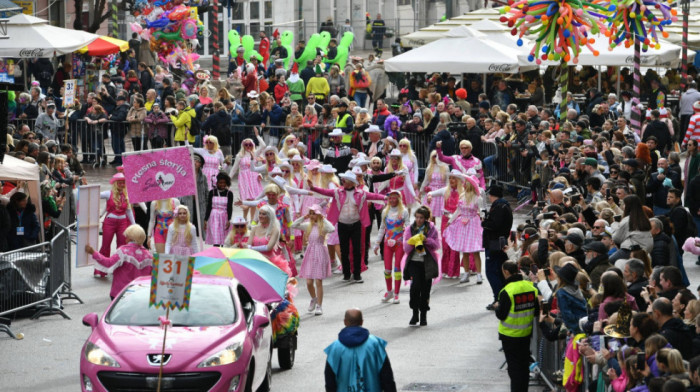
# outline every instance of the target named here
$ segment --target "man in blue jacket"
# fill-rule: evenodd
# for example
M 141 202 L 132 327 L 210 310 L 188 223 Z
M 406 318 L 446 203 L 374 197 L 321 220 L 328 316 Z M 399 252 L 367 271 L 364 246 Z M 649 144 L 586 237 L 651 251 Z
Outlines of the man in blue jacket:
M 396 387 L 390 362 L 385 349 L 387 341 L 370 334 L 368 330 L 362 327 L 363 323 L 362 312 L 358 309 L 348 309 L 345 314 L 344 323 L 346 327 L 340 331 L 338 340 L 329 345 L 324 351 L 327 355 L 327 360 L 325 370 L 325 388 L 326 392 L 349 391 L 396 392 Z

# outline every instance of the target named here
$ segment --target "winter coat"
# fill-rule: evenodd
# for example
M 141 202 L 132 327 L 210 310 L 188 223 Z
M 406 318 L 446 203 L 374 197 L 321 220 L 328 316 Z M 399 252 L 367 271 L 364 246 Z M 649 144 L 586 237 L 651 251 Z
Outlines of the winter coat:
M 690 360 L 692 353 L 692 346 L 690 343 L 692 340 L 692 335 L 687 325 L 679 318 L 672 318 L 665 322 L 660 328 L 658 332 L 665 337 L 671 346 L 681 352 L 684 360 Z
M 613 240 L 615 243 L 620 245 L 618 249 L 630 250 L 632 245 L 640 245 L 646 252 L 650 253 L 653 248 L 653 239 L 650 231 L 635 231 L 629 232 L 629 217 L 624 217 L 619 224 L 617 229 L 613 235 Z
M 491 207 L 485 218 L 481 223 L 483 230 L 483 245 L 485 249 L 490 249 L 501 248 L 498 244 L 500 236 L 506 238 L 510 233 L 513 222 L 513 213 L 509 203 L 504 199 L 498 199 L 491 204 Z M 490 247 L 488 245 L 492 243 Z
M 597 288 L 599 287 L 602 274 L 613 266 L 608 262 L 608 256 L 606 253 L 605 255 L 601 255 L 591 259 L 585 267 L 586 272 L 589 274 L 591 281 L 592 287 Z
M 195 139 L 195 135 L 189 134 L 189 129 L 191 125 L 192 120 L 196 114 L 194 108 L 186 108 L 184 111 L 179 112 L 177 116 L 171 115 L 170 117 L 172 121 L 176 128 L 174 139 L 174 141 L 179 142 L 184 142 L 186 137 L 189 143 L 194 143 Z
M 651 255 L 652 267 L 663 267 L 671 265 L 670 253 L 669 250 L 671 246 L 673 246 L 671 238 L 663 232 L 661 232 L 653 237 L 653 249 Z
M 231 122 L 231 118 L 225 110 L 220 110 L 208 117 L 206 121 L 202 125 L 201 129 L 207 134 L 217 137 L 218 141 L 221 146 L 231 146 L 232 140 L 230 126 Z
M 162 111 L 157 112 L 159 113 L 153 112 L 149 113 L 144 120 L 144 124 L 148 124 L 148 132 L 147 136 L 149 140 L 159 136 L 164 139 L 167 138 L 168 128 L 167 124 L 171 121 L 166 114 Z
M 436 260 L 440 260 L 437 253 L 440 248 L 440 239 L 437 230 L 432 222 L 425 222 L 428 226 L 427 233 L 425 236 L 424 245 L 426 253 L 424 257 L 425 279 L 435 279 L 440 277 L 440 266 Z M 402 261 L 403 271 L 403 278 L 407 281 L 412 279 L 414 275 L 414 269 L 417 263 L 421 263 L 411 259 L 415 251 L 414 245 L 408 244 L 409 239 L 413 237 L 412 230 L 413 224 L 404 230 L 403 239 L 404 256 Z
M 134 107 L 131 107 L 127 115 L 126 120 L 130 123 L 129 136 L 133 138 L 137 138 L 142 136 L 143 128 L 143 123 L 147 116 L 147 112 L 145 107 L 138 108 Z
M 40 226 L 36 214 L 36 207 L 28 201 L 26 208 L 21 212 L 16 209 L 13 205 L 10 205 L 6 208 L 10 218 L 10 229 L 8 238 L 7 238 L 9 250 L 14 250 L 37 244 L 39 239 Z M 23 227 L 24 235 L 17 235 L 18 227 Z
M 555 294 L 557 299 L 557 304 L 560 317 L 563 321 L 569 331 L 576 333 L 581 332 L 579 325 L 579 320 L 584 317 L 587 316 L 586 301 L 578 286 L 567 285 L 558 289 Z

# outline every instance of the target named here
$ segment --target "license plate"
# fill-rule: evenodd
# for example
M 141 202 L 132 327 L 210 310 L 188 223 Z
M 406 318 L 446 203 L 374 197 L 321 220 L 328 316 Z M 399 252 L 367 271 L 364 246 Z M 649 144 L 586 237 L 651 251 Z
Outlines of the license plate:
M 167 377 L 165 376 L 161 378 L 161 389 L 171 388 L 174 386 L 175 382 L 175 378 L 173 377 Z M 158 377 L 156 376 L 154 377 L 146 377 L 146 383 L 148 388 L 157 388 L 158 384 Z

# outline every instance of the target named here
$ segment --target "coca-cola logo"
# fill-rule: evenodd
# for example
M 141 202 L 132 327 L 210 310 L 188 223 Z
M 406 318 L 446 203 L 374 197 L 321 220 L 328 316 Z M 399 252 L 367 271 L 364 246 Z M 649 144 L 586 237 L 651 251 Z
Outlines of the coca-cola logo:
M 640 64 L 651 64 L 654 59 L 650 57 L 640 57 Z M 634 56 L 629 56 L 625 58 L 625 63 L 629 64 L 633 64 L 634 62 Z
M 30 49 L 24 48 L 19 51 L 19 56 L 22 57 L 43 57 L 43 49 L 39 48 Z
M 513 65 L 505 64 L 490 64 L 488 68 L 489 72 L 509 72 L 513 69 Z

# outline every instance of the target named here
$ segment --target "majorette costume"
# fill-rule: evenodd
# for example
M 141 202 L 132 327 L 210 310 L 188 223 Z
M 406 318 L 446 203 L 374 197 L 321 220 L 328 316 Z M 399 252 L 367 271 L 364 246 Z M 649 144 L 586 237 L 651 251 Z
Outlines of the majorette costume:
M 147 232 L 154 239 L 154 243 L 161 244 L 165 244 L 168 236 L 168 230 L 175 216 L 175 208 L 179 206 L 179 200 L 172 198 L 164 202 L 166 203 L 161 202 L 159 209 L 156 208 L 158 201 L 151 202 L 151 215 Z M 167 203 L 167 208 L 165 208 L 163 204 Z
M 100 193 L 100 199 L 107 199 L 106 206 L 106 216 L 103 222 L 102 235 L 102 244 L 99 252 L 103 256 L 110 257 L 112 240 L 116 235 L 118 248 L 126 244 L 126 240 L 124 232 L 128 226 L 135 223 L 133 212 L 126 200 L 126 187 L 123 194 L 116 196 L 116 202 L 112 191 L 104 191 Z M 123 173 L 116 173 L 110 181 L 110 185 L 117 181 L 125 181 L 125 177 Z M 96 273 L 102 276 L 106 276 L 103 272 L 96 268 Z
M 385 302 L 391 300 L 392 291 L 394 295 L 394 303 L 399 303 L 399 293 L 402 276 L 401 271 L 401 262 L 404 253 L 403 248 L 403 236 L 405 227 L 409 224 L 409 214 L 407 208 L 392 207 L 388 206 L 382 213 L 381 225 L 378 233 L 377 248 L 383 241 L 384 247 L 384 264 L 385 268 L 384 273 L 387 291 L 383 299 Z M 391 190 L 388 194 L 396 193 L 400 198 L 400 192 L 397 190 Z M 394 288 L 392 289 L 392 273 L 393 271 Z

